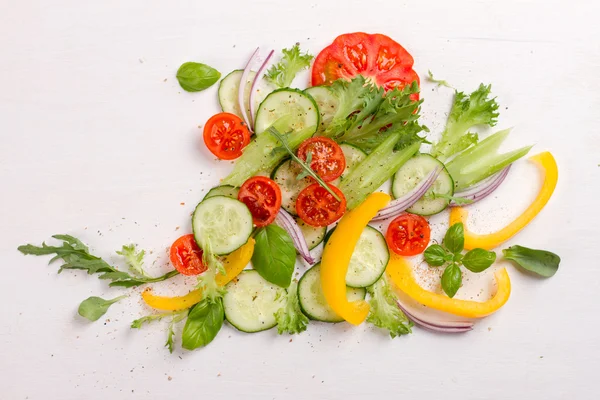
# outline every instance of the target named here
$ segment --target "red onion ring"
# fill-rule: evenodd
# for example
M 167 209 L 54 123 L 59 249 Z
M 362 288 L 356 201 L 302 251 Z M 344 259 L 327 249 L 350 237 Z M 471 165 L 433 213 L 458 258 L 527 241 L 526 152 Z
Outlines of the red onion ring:
M 295 247 L 298 251 L 300 255 L 308 264 L 313 265 L 315 262 L 315 260 L 310 253 L 307 242 L 304 237 L 300 228 L 292 216 L 283 209 L 280 210 L 276 217 L 276 223 L 286 230 L 292 239 Z
M 243 71 L 240 81 L 238 92 L 238 102 L 242 116 L 249 129 L 251 129 L 251 125 L 248 117 L 244 102 L 244 95 L 246 83 L 252 65 L 259 52 L 258 46 L 248 61 Z
M 423 328 L 434 332 L 447 333 L 462 333 L 470 331 L 473 329 L 474 323 L 467 321 L 439 321 L 427 320 L 423 318 L 419 318 L 409 311 L 407 307 L 398 300 L 397 301 L 398 306 L 407 317 L 410 320 L 417 325 Z
M 410 207 L 422 197 L 429 189 L 433 185 L 442 169 L 441 167 L 437 167 L 431 171 L 427 177 L 420 182 L 413 190 L 400 198 L 393 200 L 374 217 L 371 221 L 374 222 L 384 220 L 397 215 L 403 212 Z
M 506 178 L 512 165 L 512 163 L 499 172 L 476 185 L 461 192 L 454 193 L 454 197 L 460 197 L 471 201 L 471 204 L 485 198 L 496 190 Z M 458 205 L 452 200 L 449 205 L 453 207 Z
M 256 74 L 251 87 L 249 102 L 250 110 L 250 114 L 249 119 L 252 125 L 252 130 L 254 130 L 254 125 L 255 105 L 254 99 L 255 97 L 255 88 L 261 77 L 269 61 L 274 54 L 274 50 L 271 50 L 270 52 Z

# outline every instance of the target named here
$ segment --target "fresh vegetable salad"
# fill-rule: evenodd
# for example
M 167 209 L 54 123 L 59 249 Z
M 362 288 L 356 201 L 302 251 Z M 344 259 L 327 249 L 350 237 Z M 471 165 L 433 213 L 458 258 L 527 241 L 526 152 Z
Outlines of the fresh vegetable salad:
M 511 166 L 530 153 L 531 145 L 503 153 L 497 151 L 510 132 L 503 129 L 482 139 L 471 128 L 496 125 L 500 109 L 489 85 L 482 84 L 471 93 L 457 90 L 440 140 L 428 140 L 428 128 L 420 123 L 421 104 L 425 101 L 411 53 L 403 46 L 383 34 L 352 33 L 340 35 L 315 57 L 302 51 L 297 44 L 279 54 L 256 50 L 240 69 L 223 76 L 211 66 L 195 62 L 183 63 L 176 75 L 182 88 L 193 93 L 218 83 L 218 103 L 222 111 L 206 118 L 201 139 L 209 151 L 220 160 L 236 160 L 232 170 L 198 202 L 192 216 L 192 231 L 175 240 L 169 252 L 173 270 L 159 277 L 149 276 L 143 268 L 144 252 L 129 244 L 119 251 L 129 270 L 118 269 L 90 252 L 86 245 L 71 235 L 54 235 L 57 245 L 20 245 L 22 254 L 49 255 L 63 263 L 59 270 L 80 269 L 123 289 L 145 285 L 141 298 L 153 312 L 132 322 L 132 329 L 165 318 L 169 320 L 166 347 L 172 352 L 176 342 L 189 351 L 210 344 L 226 322 L 231 328 L 250 333 L 276 328 L 279 334 L 300 334 L 314 321 L 329 323 L 372 324 L 394 337 L 412 333 L 414 325 L 441 333 L 461 333 L 471 330 L 478 319 L 498 311 L 510 298 L 511 284 L 507 269 L 495 271 L 496 292 L 490 298 L 477 301 L 455 299 L 465 274 L 485 272 L 501 257 L 530 272 L 547 278 L 555 275 L 561 259 L 550 251 L 502 245 L 533 220 L 551 198 L 557 182 L 557 166 L 551 152 L 539 153 L 528 159 L 538 166 L 542 187 L 536 199 L 519 217 L 497 232 L 480 236 L 467 230 L 468 207 L 493 193 L 510 175 Z M 151 285 L 180 274 L 198 277 L 197 288 L 174 298 L 153 293 Z M 108 299 L 92 296 L 81 303 L 78 314 L 94 322 L 125 296 Z M 440 270 L 442 291 L 434 292 L 420 286 L 414 275 L 413 265 L 424 261 L 428 268 Z M 448 212 L 451 225 L 440 244 L 431 240 L 430 215 Z M 406 299 L 455 317 L 441 321 L 407 303 Z M 310 68 L 310 87 L 291 87 L 297 73 Z M 181 338 L 175 339 L 176 325 L 183 325 Z M 446 81 L 435 80 L 430 71 L 429 80 L 449 87 Z M 391 190 L 380 190 L 389 181 Z

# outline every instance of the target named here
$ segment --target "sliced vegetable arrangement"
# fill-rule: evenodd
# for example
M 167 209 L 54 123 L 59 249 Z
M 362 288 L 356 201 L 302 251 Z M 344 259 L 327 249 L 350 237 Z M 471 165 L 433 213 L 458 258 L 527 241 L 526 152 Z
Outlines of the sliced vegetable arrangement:
M 537 197 L 519 217 L 498 232 L 480 235 L 467 229 L 467 208 L 492 194 L 506 179 L 514 163 L 530 152 L 531 145 L 504 153 L 497 152 L 510 130 L 501 130 L 481 140 L 472 128 L 497 125 L 499 107 L 489 85 L 481 84 L 472 94 L 456 91 L 447 122 L 439 140 L 426 139 L 427 128 L 420 123 L 422 99 L 419 77 L 413 68 L 414 59 L 403 46 L 382 34 L 355 33 L 340 35 L 315 57 L 300 50 L 299 43 L 284 51 L 280 59 L 273 62 L 273 49 L 262 60 L 260 48 L 255 50 L 243 69 L 231 71 L 219 83 L 218 98 L 222 112 L 209 117 L 204 126 L 202 139 L 208 151 L 221 160 L 236 160 L 231 172 L 197 204 L 191 218 L 192 231 L 175 240 L 168 255 L 174 270 L 153 278 L 144 269 L 144 252 L 129 244 L 118 252 L 129 271 L 120 270 L 94 255 L 85 244 L 71 235 L 54 235 L 61 245 L 23 245 L 17 249 L 25 255 L 54 255 L 50 261 L 63 260 L 59 270 L 80 269 L 109 282 L 109 286 L 127 288 L 152 284 L 178 275 L 197 276 L 197 286 L 174 297 L 161 296 L 148 286 L 141 292 L 142 301 L 155 312 L 131 322 L 132 329 L 163 319 L 169 320 L 165 347 L 173 352 L 177 329 L 181 329 L 181 347 L 190 350 L 205 346 L 216 338 L 225 321 L 240 332 L 259 332 L 276 327 L 279 334 L 300 334 L 311 321 L 359 325 L 366 321 L 394 337 L 411 333 L 414 325 L 445 334 L 472 331 L 474 320 L 439 321 L 411 303 L 463 318 L 482 318 L 499 310 L 509 299 L 512 285 L 506 268 L 495 269 L 495 295 L 484 301 L 459 299 L 464 275 L 482 273 L 496 264 L 499 256 L 495 250 L 529 224 L 551 199 L 559 175 L 554 157 L 548 151 L 530 158 L 542 171 L 542 186 Z M 552 252 L 513 245 L 502 249 L 502 258 L 531 273 L 548 278 L 557 272 L 561 258 Z M 183 89 L 193 92 L 205 90 L 220 80 L 222 73 L 202 63 L 187 62 L 177 71 L 177 78 Z M 80 303 L 78 314 L 95 322 L 128 294 L 109 299 L 93 296 Z M 431 291 L 419 286 L 408 257 L 423 259 L 429 271 L 440 276 L 439 290 Z M 450 226 L 440 244 L 432 239 L 429 216 L 443 212 L 450 207 Z M 312 67 L 309 89 L 292 87 L 298 72 Z M 448 82 L 435 80 L 429 71 L 429 80 L 449 88 Z M 382 187 L 391 181 L 390 194 Z M 432 144 L 429 154 L 422 145 Z

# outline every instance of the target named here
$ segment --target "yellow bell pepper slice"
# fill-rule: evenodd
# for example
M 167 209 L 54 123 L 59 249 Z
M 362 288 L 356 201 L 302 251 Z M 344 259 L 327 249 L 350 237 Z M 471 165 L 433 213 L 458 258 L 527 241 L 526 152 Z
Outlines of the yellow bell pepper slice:
M 322 257 L 320 271 L 322 288 L 326 301 L 337 314 L 352 324 L 359 325 L 366 319 L 370 308 L 369 304 L 363 300 L 348 302 L 346 295 L 346 276 L 349 263 L 354 249 L 362 232 L 372 218 L 384 207 L 388 204 L 391 199 L 389 195 L 377 192 L 370 195 L 361 205 L 346 213 L 339 223 L 325 246 Z
M 467 221 L 468 213 L 465 209 L 458 207 L 452 208 L 450 215 L 450 226 L 461 221 L 464 225 L 465 249 L 482 248 L 488 250 L 494 249 L 515 235 L 531 222 L 544 207 L 547 203 L 555 190 L 558 178 L 558 170 L 556 162 L 554 158 L 550 152 L 544 152 L 529 158 L 537 164 L 542 174 L 543 181 L 543 185 L 536 198 L 522 214 L 504 228 L 494 233 L 481 235 L 473 233 L 467 230 Z
M 386 271 L 391 280 L 397 288 L 416 301 L 428 307 L 445 312 L 464 317 L 473 318 L 480 318 L 492 314 L 502 307 L 509 299 L 511 291 L 511 284 L 509 276 L 505 268 L 495 272 L 495 277 L 497 285 L 497 290 L 494 296 L 489 300 L 484 302 L 480 302 L 465 300 L 453 299 L 441 294 L 431 292 L 421 287 L 414 279 L 411 267 L 404 258 L 392 252 Z
M 142 293 L 142 298 L 147 305 L 158 310 L 171 311 L 182 310 L 188 308 L 202 300 L 202 291 L 198 289 L 194 290 L 183 296 L 170 297 L 153 295 L 149 288 Z M 250 261 L 254 250 L 255 240 L 251 237 L 247 242 L 237 250 L 225 257 L 223 263 L 226 273 L 225 275 L 217 274 L 215 280 L 219 286 L 224 286 L 237 276 L 246 266 Z

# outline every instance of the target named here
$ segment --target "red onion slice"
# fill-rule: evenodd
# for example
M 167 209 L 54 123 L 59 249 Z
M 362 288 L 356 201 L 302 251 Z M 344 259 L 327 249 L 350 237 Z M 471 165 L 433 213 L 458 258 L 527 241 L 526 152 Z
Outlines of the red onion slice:
M 467 321 L 439 321 L 427 320 L 423 318 L 415 316 L 415 314 L 410 312 L 407 307 L 398 300 L 397 301 L 398 306 L 411 321 L 417 325 L 425 329 L 436 332 L 445 333 L 462 333 L 470 331 L 473 329 L 474 323 Z
M 393 200 L 384 208 L 371 220 L 372 222 L 384 220 L 397 215 L 403 212 L 410 207 L 422 197 L 429 189 L 433 185 L 442 169 L 441 167 L 437 167 L 429 173 L 426 178 L 421 181 L 413 190 L 400 198 Z
M 251 86 L 249 101 L 250 113 L 249 119 L 252 125 L 252 130 L 254 129 L 254 125 L 255 105 L 254 99 L 256 94 L 255 89 L 269 61 L 274 54 L 274 50 L 271 50 L 263 63 L 257 72 Z
M 240 81 L 238 92 L 238 102 L 242 116 L 249 129 L 251 129 L 251 125 L 248 117 L 246 108 L 244 102 L 244 95 L 246 84 L 247 79 L 251 69 L 253 63 L 259 52 L 258 46 L 255 51 L 250 58 L 247 63 L 243 71 Z
M 292 216 L 283 209 L 281 209 L 277 215 L 276 219 L 276 223 L 286 230 L 292 239 L 296 248 L 301 256 L 305 261 L 311 265 L 315 264 L 315 260 L 310 253 L 307 242 L 304 237 L 300 228 Z
M 476 185 L 461 192 L 454 193 L 454 197 L 460 197 L 471 201 L 471 204 L 483 199 L 495 191 L 506 178 L 512 165 L 512 163 L 496 174 Z M 449 205 L 453 207 L 458 205 L 452 200 Z

